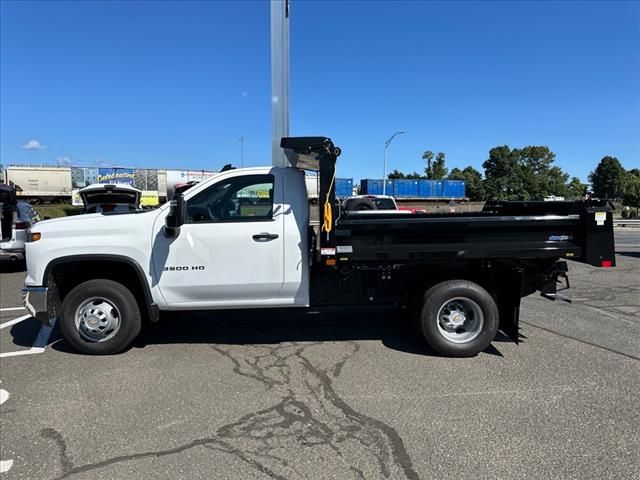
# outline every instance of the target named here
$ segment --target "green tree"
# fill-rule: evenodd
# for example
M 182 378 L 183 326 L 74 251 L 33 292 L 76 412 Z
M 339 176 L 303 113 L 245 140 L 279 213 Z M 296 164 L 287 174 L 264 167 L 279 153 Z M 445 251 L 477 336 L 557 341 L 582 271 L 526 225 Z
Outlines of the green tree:
M 502 200 L 527 200 L 534 199 L 539 200 L 549 195 L 567 196 L 570 192 L 567 183 L 569 177 L 560 167 L 553 165 L 556 155 L 546 146 L 527 146 L 520 149 L 511 149 L 508 145 L 492 148 L 489 153 L 489 158 L 482 164 L 485 171 L 485 180 L 484 185 L 488 198 Z
M 425 168 L 424 170 L 427 178 L 429 178 L 429 174 L 431 170 L 431 163 L 433 160 L 434 156 L 435 156 L 433 152 L 429 150 L 428 150 L 423 153 L 422 159 L 425 161 Z
M 472 167 L 468 165 L 463 171 L 458 168 L 453 168 L 447 178 L 454 180 L 461 180 L 466 182 L 466 196 L 472 201 L 483 201 L 486 197 L 486 192 L 483 183 L 481 173 Z
M 565 197 L 569 197 L 570 191 L 568 185 L 569 175 L 563 172 L 561 168 L 554 165 L 553 167 L 549 168 L 547 172 L 542 176 L 546 177 L 546 181 L 542 184 L 540 190 L 532 197 L 540 199 L 548 195 L 553 195 Z
M 555 155 L 547 146 L 527 146 L 521 149 L 514 149 L 513 152 L 517 157 L 519 166 L 518 170 L 523 192 L 527 199 L 541 199 L 548 195 L 558 195 L 562 196 L 568 193 L 566 185 L 569 177 L 559 167 L 553 166 Z
M 425 173 L 427 179 L 437 180 L 444 179 L 447 175 L 448 170 L 445 166 L 445 154 L 442 152 L 440 152 L 434 156 L 433 152 L 429 151 L 425 151 L 422 158 L 424 159 L 426 163 Z
M 485 175 L 484 187 L 488 198 L 498 200 L 511 200 L 522 199 L 523 195 L 520 168 L 517 155 L 506 145 L 491 148 L 489 153 L 489 157 L 482 165 L 485 170 Z
M 624 184 L 623 197 L 623 205 L 636 208 L 636 218 L 638 215 L 638 210 L 640 207 L 640 169 L 633 169 L 626 172 Z
M 599 198 L 609 199 L 620 198 L 623 192 L 626 173 L 619 161 L 616 157 L 608 156 L 604 156 L 601 160 L 594 171 L 589 174 L 589 181 L 591 182 L 594 195 Z
M 408 179 L 412 179 L 412 180 L 425 178 L 424 176 L 414 171 L 413 173 L 407 174 L 405 178 Z
M 578 177 L 572 177 L 572 178 L 567 187 L 569 192 L 568 196 L 571 198 L 578 199 L 584 196 L 586 192 L 587 188 L 587 184 L 582 183 Z
M 388 179 L 402 179 L 406 178 L 405 174 L 404 173 L 399 171 L 396 169 L 393 170 L 393 171 L 388 174 Z

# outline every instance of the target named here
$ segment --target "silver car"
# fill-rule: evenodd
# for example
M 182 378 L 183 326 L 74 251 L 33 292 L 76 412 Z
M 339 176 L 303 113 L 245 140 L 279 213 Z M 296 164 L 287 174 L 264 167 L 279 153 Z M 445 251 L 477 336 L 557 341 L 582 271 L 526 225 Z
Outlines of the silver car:
M 0 227 L 1 232 L 0 247 L 0 260 L 19 261 L 24 260 L 25 256 L 25 244 L 27 240 L 28 230 L 41 219 L 38 213 L 30 204 L 20 201 L 15 202 L 15 195 L 11 195 L 6 188 L 0 188 Z

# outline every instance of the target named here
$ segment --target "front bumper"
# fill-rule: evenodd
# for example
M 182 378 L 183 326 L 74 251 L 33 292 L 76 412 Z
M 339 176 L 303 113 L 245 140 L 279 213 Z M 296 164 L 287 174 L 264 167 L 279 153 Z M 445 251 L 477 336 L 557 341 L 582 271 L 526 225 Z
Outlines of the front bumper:
M 2 248 L 4 249 L 0 249 L 0 261 L 20 261 L 25 259 L 25 253 L 24 249 L 6 249 Z
M 49 326 L 53 325 L 54 317 L 51 316 L 48 307 L 49 288 L 45 287 L 26 287 L 22 289 L 22 294 L 23 304 L 26 309 L 32 316 L 40 321 L 45 325 Z

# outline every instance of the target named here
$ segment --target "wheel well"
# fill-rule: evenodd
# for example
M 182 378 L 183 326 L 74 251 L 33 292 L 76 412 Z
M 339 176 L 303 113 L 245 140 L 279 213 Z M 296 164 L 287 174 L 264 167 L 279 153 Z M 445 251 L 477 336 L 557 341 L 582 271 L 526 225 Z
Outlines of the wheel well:
M 150 300 L 140 278 L 140 272 L 132 265 L 124 261 L 112 260 L 76 260 L 56 264 L 49 269 L 47 282 L 55 282 L 61 303 L 71 290 L 83 282 L 94 279 L 107 279 L 120 283 L 129 289 L 137 301 L 142 315 L 147 317 Z
M 484 288 L 494 299 L 499 309 L 500 329 L 515 342 L 519 342 L 519 316 L 520 300 L 523 295 L 523 271 L 516 268 L 495 268 L 489 269 L 481 268 L 479 264 L 470 264 L 466 263 L 458 265 L 454 268 L 449 268 L 440 270 L 432 269 L 419 269 L 414 273 L 415 277 L 414 289 L 411 293 L 411 302 L 417 302 L 421 305 L 423 293 L 436 284 L 450 280 L 465 280 L 473 282 Z

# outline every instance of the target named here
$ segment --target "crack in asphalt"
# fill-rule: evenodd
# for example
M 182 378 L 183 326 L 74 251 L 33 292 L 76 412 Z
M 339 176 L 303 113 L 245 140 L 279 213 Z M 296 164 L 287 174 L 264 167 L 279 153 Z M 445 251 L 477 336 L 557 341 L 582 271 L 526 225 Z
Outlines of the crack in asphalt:
M 46 438 L 50 438 L 54 440 L 60 451 L 59 453 L 61 466 L 63 475 L 69 474 L 68 473 L 73 470 L 73 464 L 69 458 L 67 454 L 67 446 L 63 436 L 56 430 L 52 428 L 46 428 L 40 431 L 41 437 Z
M 638 361 L 640 360 L 640 357 L 629 354 L 607 347 L 585 340 L 576 337 L 561 333 L 551 329 L 538 325 L 525 321 L 521 321 L 520 323 L 539 329 L 558 336 L 576 341 L 580 343 L 588 345 L 594 347 L 616 354 Z
M 199 446 L 218 452 L 232 455 L 249 466 L 274 479 L 305 478 L 310 477 L 309 468 L 320 468 L 338 478 L 366 479 L 366 473 L 383 478 L 419 479 L 402 439 L 396 430 L 388 424 L 358 412 L 346 403 L 336 391 L 332 383 L 341 373 L 345 365 L 361 349 L 356 341 L 337 342 L 334 346 L 340 353 L 329 359 L 321 352 L 323 342 L 284 342 L 274 345 L 234 345 L 228 348 L 220 344 L 209 346 L 229 362 L 237 375 L 262 383 L 265 388 L 280 397 L 280 401 L 273 405 L 242 416 L 235 421 L 217 428 L 213 435 L 168 449 L 123 455 L 75 467 L 66 455 L 67 448 L 62 435 L 52 429 L 44 429 L 41 435 L 54 439 L 59 447 L 62 470 L 61 479 L 120 463 L 177 454 Z

